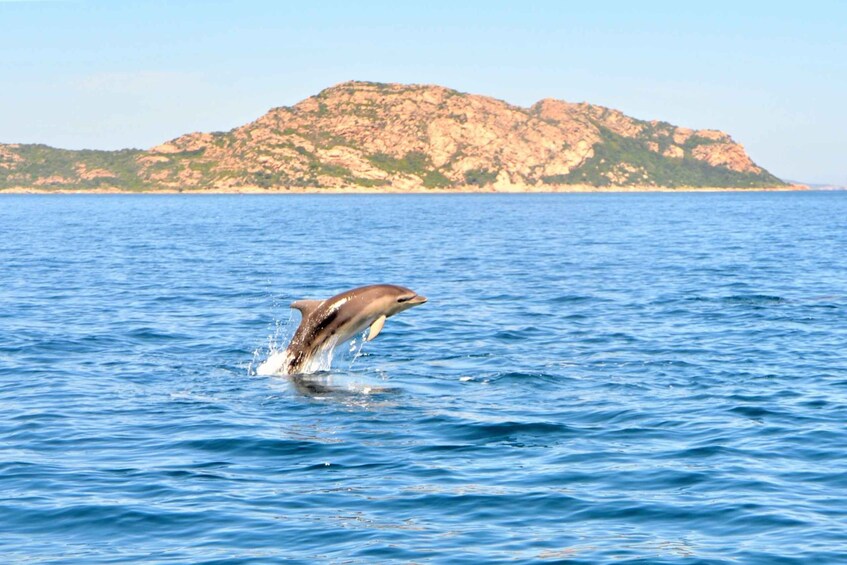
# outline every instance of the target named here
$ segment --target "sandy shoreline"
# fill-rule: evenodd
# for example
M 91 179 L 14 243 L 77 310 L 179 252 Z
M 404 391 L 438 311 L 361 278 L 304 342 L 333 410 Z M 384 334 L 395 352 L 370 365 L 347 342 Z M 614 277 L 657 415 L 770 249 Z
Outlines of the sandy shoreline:
M 561 186 L 546 186 L 542 188 L 530 186 L 499 189 L 471 186 L 450 188 L 411 190 L 388 187 L 375 188 L 322 188 L 308 187 L 264 188 L 252 186 L 192 190 L 164 189 L 133 191 L 114 188 L 79 189 L 48 189 L 29 187 L 17 187 L 0 190 L 0 194 L 144 194 L 150 195 L 163 194 L 184 194 L 188 195 L 217 194 L 263 194 L 274 195 L 297 194 L 498 194 L 551 193 L 610 193 L 663 192 L 745 192 L 772 191 L 777 192 L 810 190 L 807 185 L 793 185 L 774 187 L 680 187 L 630 186 L 597 187 L 588 185 L 565 185 Z

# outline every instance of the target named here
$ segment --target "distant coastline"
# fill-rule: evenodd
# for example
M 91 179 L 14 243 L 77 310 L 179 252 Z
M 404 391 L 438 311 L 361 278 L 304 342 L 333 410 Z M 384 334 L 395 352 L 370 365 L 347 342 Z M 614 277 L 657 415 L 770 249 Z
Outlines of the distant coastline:
M 710 192 L 786 192 L 815 190 L 807 185 L 800 184 L 770 187 L 668 187 L 642 186 L 621 186 L 599 187 L 587 185 L 542 186 L 512 187 L 500 189 L 489 187 L 470 186 L 454 188 L 406 189 L 387 187 L 374 188 L 300 187 L 266 188 L 254 186 L 202 189 L 155 189 L 134 191 L 116 188 L 68 189 L 17 187 L 0 190 L 0 194 L 32 194 L 36 195 L 57 194 L 143 194 L 147 195 L 166 194 L 206 195 L 211 194 L 255 194 L 276 195 L 299 194 L 512 194 L 587 193 Z
M 455 192 L 582 192 L 747 189 L 794 188 L 754 162 L 741 145 L 723 130 L 683 128 L 660 120 L 641 120 L 602 105 L 545 98 L 528 107 L 518 107 L 492 97 L 465 93 L 441 86 L 352 81 L 332 86 L 290 107 L 275 107 L 257 119 L 229 131 L 189 133 L 148 149 L 93 150 L 56 148 L 41 144 L 0 144 L 0 188 L 67 191 L 185 191 L 238 193 L 253 192 L 430 193 Z

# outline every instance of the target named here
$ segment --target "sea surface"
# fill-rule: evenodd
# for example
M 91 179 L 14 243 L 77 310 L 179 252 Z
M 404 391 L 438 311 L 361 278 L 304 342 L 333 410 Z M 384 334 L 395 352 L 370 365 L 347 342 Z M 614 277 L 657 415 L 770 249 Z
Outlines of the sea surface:
M 105 195 L 0 195 L 0 562 L 5 563 L 267 563 L 290 562 L 810 564 L 847 563 L 847 193 L 753 193 L 489 195 Z M 287 308 L 294 299 L 321 298 L 370 282 L 402 284 L 428 297 L 430 302 L 389 319 L 378 339 L 338 350 L 330 371 L 299 379 L 256 375 L 256 368 L 291 337 L 300 317 Z

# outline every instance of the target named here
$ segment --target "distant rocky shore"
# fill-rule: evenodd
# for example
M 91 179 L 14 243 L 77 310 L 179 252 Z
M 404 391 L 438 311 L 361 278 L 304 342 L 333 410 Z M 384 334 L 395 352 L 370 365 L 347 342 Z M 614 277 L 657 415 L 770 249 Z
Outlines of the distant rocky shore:
M 275 108 L 253 122 L 226 132 L 188 134 L 147 150 L 129 149 L 114 151 L 56 149 L 45 145 L 0 144 L 0 192 L 202 192 L 249 193 L 324 192 L 556 192 L 692 190 L 796 190 L 808 187 L 784 182 L 756 164 L 728 134 L 715 130 L 694 130 L 659 121 L 639 121 L 616 110 L 590 104 L 545 99 L 526 109 L 492 98 L 464 93 L 438 86 L 348 82 L 327 89 L 291 107 Z
M 539 194 L 560 193 L 681 192 L 752 192 L 758 191 L 777 192 L 800 191 L 810 190 L 810 186 L 797 184 L 787 184 L 781 186 L 748 188 L 742 187 L 680 187 L 618 186 L 598 187 L 586 185 L 572 185 L 537 187 L 513 187 L 502 189 L 468 186 L 445 188 L 403 190 L 391 187 L 371 188 L 307 188 L 299 187 L 271 188 L 249 187 L 200 189 L 187 190 L 179 189 L 129 190 L 117 188 L 95 188 L 91 189 L 19 187 L 0 189 L 0 194 L 137 194 L 141 195 L 174 194 L 199 195 L 226 194 L 260 194 L 273 195 L 296 194 L 457 194 L 465 193 L 494 194 L 508 194 L 531 193 Z M 847 190 L 843 189 L 820 189 L 822 190 Z

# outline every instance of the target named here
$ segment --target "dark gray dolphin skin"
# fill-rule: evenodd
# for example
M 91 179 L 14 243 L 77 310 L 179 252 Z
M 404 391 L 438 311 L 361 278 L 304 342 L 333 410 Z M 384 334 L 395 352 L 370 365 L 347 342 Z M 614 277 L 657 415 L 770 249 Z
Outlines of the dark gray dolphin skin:
M 385 284 L 380 284 L 354 288 L 324 300 L 300 300 L 292 303 L 290 307 L 301 311 L 302 320 L 286 350 L 284 372 L 289 375 L 300 374 L 317 353 L 345 342 L 369 327 L 367 341 L 373 340 L 381 331 L 386 319 L 398 313 L 426 302 L 426 298 L 405 287 Z

